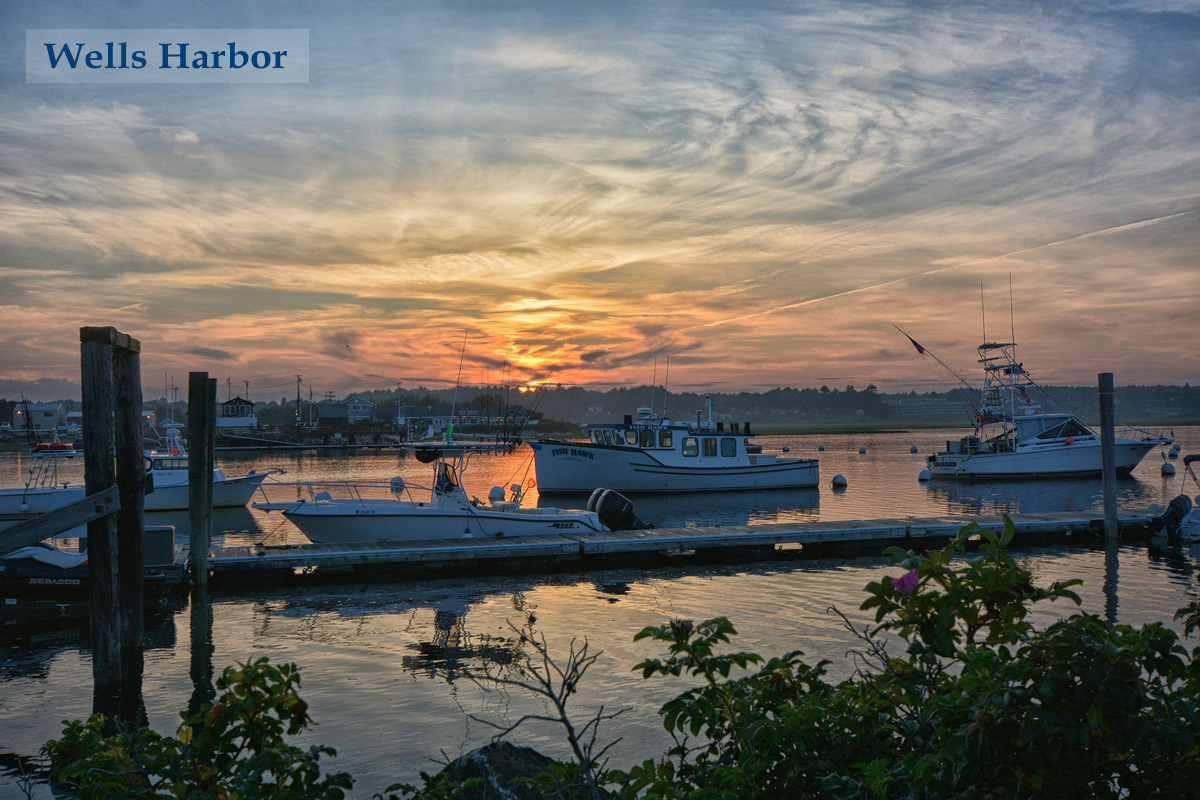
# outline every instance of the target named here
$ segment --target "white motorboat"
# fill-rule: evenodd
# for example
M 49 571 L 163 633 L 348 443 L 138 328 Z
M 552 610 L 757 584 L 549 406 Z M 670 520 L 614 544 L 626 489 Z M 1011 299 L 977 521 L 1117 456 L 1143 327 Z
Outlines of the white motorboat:
M 541 535 L 606 531 L 612 529 L 600 521 L 604 511 L 520 506 L 524 488 L 515 483 L 507 497 L 502 487 L 493 487 L 486 502 L 468 496 L 459 480 L 473 454 L 495 449 L 494 445 L 423 444 L 413 448 L 418 460 L 433 464 L 433 484 L 429 487 L 410 486 L 399 476 L 386 485 L 392 497 L 370 497 L 371 490 L 380 491 L 383 485 L 362 483 L 280 484 L 299 486 L 307 496 L 299 501 L 251 503 L 253 508 L 269 511 L 279 510 L 313 543 L 332 544 L 474 538 L 491 539 Z M 334 490 L 345 496 L 333 497 Z
M 749 432 L 726 431 L 722 423 L 713 424 L 711 399 L 708 400 L 708 420 L 673 424 L 669 418 L 655 416 L 651 408 L 638 408 L 636 419 L 628 415 L 622 424 L 589 424 L 584 427 L 587 441 L 547 440 L 532 442 L 537 486 L 541 495 L 588 493 L 601 486 L 627 494 L 648 493 L 718 492 L 775 489 L 811 488 L 819 485 L 818 460 L 780 457 L 762 452 L 761 447 L 753 443 Z
M 58 467 L 62 460 L 83 454 L 75 449 L 33 449 L 30 454 L 33 465 L 24 487 L 0 490 L 0 518 L 18 519 L 51 511 L 85 496 L 84 482 L 74 483 L 59 480 Z M 164 450 L 146 450 L 148 487 L 144 507 L 146 511 L 168 511 L 187 510 L 189 506 L 188 473 L 188 457 L 178 430 L 172 428 Z M 283 470 L 256 471 L 232 478 L 219 468 L 213 471 L 212 504 L 215 508 L 245 506 L 265 479 Z
M 945 450 L 928 457 L 927 468 L 931 477 L 973 480 L 1097 476 L 1102 472 L 1101 436 L 1071 412 L 1039 413 L 1032 394 L 1038 387 L 1015 356 L 1016 343 L 986 342 L 978 347 L 979 361 L 985 373 L 984 388 L 979 394 L 979 406 L 974 408 L 974 433 L 957 441 L 948 441 Z M 1172 442 L 1171 438 L 1155 432 L 1124 428 L 1117 431 L 1115 442 L 1115 468 L 1118 476 L 1128 476 L 1151 449 Z M 924 356 L 926 350 L 908 337 Z

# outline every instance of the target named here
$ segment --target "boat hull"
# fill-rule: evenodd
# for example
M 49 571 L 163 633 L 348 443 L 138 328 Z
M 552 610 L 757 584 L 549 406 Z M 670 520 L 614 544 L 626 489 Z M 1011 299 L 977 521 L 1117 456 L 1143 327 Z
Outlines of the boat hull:
M 23 519 L 32 515 L 43 514 L 85 497 L 84 486 L 71 486 L 71 487 L 0 490 L 0 519 Z
M 338 544 L 364 542 L 393 542 L 473 538 L 488 539 L 601 531 L 606 530 L 595 513 L 551 508 L 533 508 L 508 511 L 498 511 L 483 507 L 470 509 L 442 508 L 401 501 L 329 503 L 305 502 L 284 511 L 285 516 L 311 541 L 322 544 Z
M 747 463 L 722 465 L 720 457 L 695 459 L 696 465 L 677 465 L 664 462 L 639 449 L 570 442 L 541 441 L 535 444 L 535 466 L 539 494 L 587 494 L 598 488 L 609 488 L 625 494 L 645 494 L 743 491 L 775 489 L 811 488 L 819 485 L 818 461 L 805 459 L 778 459 L 773 456 L 750 456 Z
M 240 477 L 215 480 L 212 485 L 212 507 L 217 508 L 246 506 L 267 476 L 272 473 L 249 473 Z M 161 486 L 156 482 L 153 491 L 145 496 L 145 511 L 172 511 L 187 510 L 189 506 L 189 484 L 184 481 Z
M 1102 453 L 1099 441 L 1023 449 L 1013 452 L 957 454 L 939 453 L 929 462 L 928 468 L 932 477 L 971 480 L 1099 476 L 1102 472 Z M 1159 445 L 1158 441 L 1118 441 L 1114 447 L 1116 473 L 1121 476 L 1128 476 L 1149 451 Z
M 33 515 L 43 514 L 85 497 L 85 488 L 81 485 L 67 487 L 0 490 L 0 519 L 23 519 Z M 270 473 L 249 473 L 243 476 L 221 480 L 214 480 L 212 490 L 212 504 L 214 508 L 246 506 L 252 498 L 255 492 Z M 186 481 L 177 481 L 165 486 L 155 485 L 153 491 L 145 495 L 144 506 L 145 511 L 179 511 L 189 509 L 189 489 Z

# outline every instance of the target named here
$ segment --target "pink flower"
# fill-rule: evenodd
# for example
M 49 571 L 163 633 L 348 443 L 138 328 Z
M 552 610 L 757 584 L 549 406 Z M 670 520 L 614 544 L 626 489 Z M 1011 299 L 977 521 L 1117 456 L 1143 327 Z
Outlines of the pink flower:
M 916 588 L 919 582 L 918 572 L 915 568 L 899 578 L 892 581 L 892 584 L 895 589 L 905 595 L 911 595 Z

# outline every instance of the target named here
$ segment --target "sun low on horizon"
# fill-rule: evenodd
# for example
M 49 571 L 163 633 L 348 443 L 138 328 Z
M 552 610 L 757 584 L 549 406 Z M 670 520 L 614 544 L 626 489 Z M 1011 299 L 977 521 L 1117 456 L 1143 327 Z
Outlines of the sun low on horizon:
M 1088 385 L 1106 371 L 1121 384 L 1196 383 L 1200 252 L 1200 2 L 926 4 L 907 2 L 699 4 L 471 4 L 250 7 L 229 3 L 126 7 L 18 0 L 2 12 L 0 152 L 0 396 L 64 397 L 79 390 L 79 327 L 110 324 L 140 340 L 145 391 L 203 370 L 258 399 L 277 399 L 299 380 L 317 394 L 469 384 L 619 386 L 668 383 L 673 390 L 730 391 L 875 384 L 882 392 L 946 388 L 905 334 L 958 370 L 977 370 L 975 348 L 983 339 L 1017 341 L 1026 366 L 1041 383 Z M 29 64 L 42 53 L 27 31 L 214 30 L 307 32 L 305 80 L 290 83 L 36 82 Z

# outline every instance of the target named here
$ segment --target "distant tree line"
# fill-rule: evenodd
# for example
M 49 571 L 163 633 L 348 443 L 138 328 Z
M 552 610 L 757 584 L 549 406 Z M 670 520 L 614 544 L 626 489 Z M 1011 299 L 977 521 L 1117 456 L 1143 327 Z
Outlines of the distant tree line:
M 353 393 L 372 401 L 385 417 L 398 406 L 475 408 L 485 411 L 520 407 L 532 411 L 533 418 L 572 423 L 618 421 L 642 408 L 651 408 L 655 416 L 664 414 L 676 420 L 707 418 L 707 399 L 712 399 L 714 419 L 735 422 L 802 424 L 806 421 L 838 420 L 899 421 L 921 414 L 949 424 L 967 423 L 972 414 L 971 393 L 964 389 L 936 392 L 881 393 L 873 383 L 860 390 L 854 386 L 807 388 L 779 387 L 761 392 L 708 393 L 667 391 L 661 386 L 620 387 L 602 391 L 576 386 L 547 386 L 529 394 L 496 387 L 461 387 L 457 390 L 427 388 L 361 391 Z M 1188 383 L 1181 385 L 1136 385 L 1115 387 L 1116 414 L 1120 421 L 1194 422 L 1200 419 L 1200 391 Z M 1037 398 L 1043 412 L 1065 408 L 1091 421 L 1099 418 L 1098 395 L 1095 386 L 1044 386 L 1046 398 Z M 283 397 L 276 401 L 255 401 L 255 411 L 262 426 L 294 425 L 297 417 L 296 399 Z M 146 402 L 160 421 L 170 419 L 186 423 L 186 404 L 160 398 Z M 10 421 L 17 402 L 0 398 L 0 420 Z M 300 399 L 300 419 L 316 418 L 314 403 Z M 78 400 L 60 400 L 69 408 L 78 406 Z

